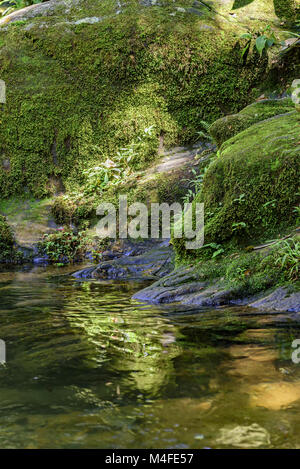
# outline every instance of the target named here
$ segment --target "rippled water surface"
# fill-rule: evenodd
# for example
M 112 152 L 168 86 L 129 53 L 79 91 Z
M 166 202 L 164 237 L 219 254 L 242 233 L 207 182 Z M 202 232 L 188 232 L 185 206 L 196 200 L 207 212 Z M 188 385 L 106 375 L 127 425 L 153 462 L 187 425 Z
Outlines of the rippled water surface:
M 201 310 L 143 305 L 130 298 L 144 284 L 79 282 L 60 270 L 36 268 L 30 271 L 0 272 L 0 336 L 7 344 L 7 364 L 0 367 L 0 448 L 244 448 L 300 448 L 300 366 L 291 362 L 291 341 L 300 336 L 298 318 L 279 314 L 258 314 L 253 310 L 234 307 L 215 310 Z

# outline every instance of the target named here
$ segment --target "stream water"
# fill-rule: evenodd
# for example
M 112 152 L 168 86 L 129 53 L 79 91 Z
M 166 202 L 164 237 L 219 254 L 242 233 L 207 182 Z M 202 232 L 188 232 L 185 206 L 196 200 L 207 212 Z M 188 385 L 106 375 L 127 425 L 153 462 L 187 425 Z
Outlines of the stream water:
M 266 314 L 239 307 L 204 310 L 170 306 L 162 307 L 145 305 L 131 299 L 132 294 L 145 285 L 132 283 L 77 281 L 58 268 L 38 268 L 0 271 L 0 338 L 6 342 L 7 364 L 0 366 L 0 448 L 263 448 L 300 448 L 300 366 L 291 361 L 291 341 L 300 337 L 300 324 L 296 317 L 279 314 Z

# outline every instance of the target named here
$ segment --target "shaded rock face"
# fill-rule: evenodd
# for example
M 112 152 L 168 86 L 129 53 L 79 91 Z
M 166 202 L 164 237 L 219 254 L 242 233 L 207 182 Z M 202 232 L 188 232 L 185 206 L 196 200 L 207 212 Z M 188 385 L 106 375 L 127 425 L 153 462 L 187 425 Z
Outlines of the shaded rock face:
M 146 245 L 132 247 L 123 253 L 108 251 L 103 256 L 111 260 L 105 260 L 95 267 L 88 267 L 72 275 L 78 279 L 119 280 L 149 280 L 161 277 L 167 274 L 173 269 L 172 254 L 171 248 L 164 243 L 146 243 Z M 147 251 L 140 254 L 139 251 Z

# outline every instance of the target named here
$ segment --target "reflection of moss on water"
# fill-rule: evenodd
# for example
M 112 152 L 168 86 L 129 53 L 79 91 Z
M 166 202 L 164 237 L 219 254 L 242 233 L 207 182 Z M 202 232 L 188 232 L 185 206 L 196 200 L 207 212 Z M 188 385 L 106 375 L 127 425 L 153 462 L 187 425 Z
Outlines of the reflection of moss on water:
M 216 447 L 221 430 L 231 425 L 235 427 L 249 426 L 254 422 L 268 431 L 278 447 L 299 444 L 299 408 L 298 403 L 300 366 L 277 363 L 277 348 L 297 334 L 298 326 L 277 315 L 252 315 L 241 307 L 186 311 L 174 308 L 159 309 L 154 306 L 136 306 L 130 299 L 131 287 L 120 283 L 79 283 L 62 276 L 45 281 L 45 272 L 39 280 L 35 270 L 33 274 L 20 272 L 2 282 L 4 289 L 0 291 L 0 328 L 9 344 L 10 361 L 7 367 L 0 368 L 1 386 L 0 392 L 1 410 L 0 446 L 71 447 L 77 448 L 96 447 L 109 448 L 119 446 L 130 448 L 180 447 L 184 445 L 195 448 Z M 287 403 L 294 407 L 274 412 L 274 408 Z M 292 374 L 283 375 L 279 367 L 292 368 Z M 250 394 L 258 391 L 258 399 L 250 401 Z M 242 331 L 240 324 L 242 318 L 249 329 Z M 269 411 L 258 408 L 262 403 Z M 9 312 L 9 323 L 4 312 Z
M 91 303 L 84 306 L 85 310 L 84 316 L 71 314 L 67 317 L 71 325 L 83 329 L 88 341 L 96 346 L 97 352 L 110 358 L 110 368 L 119 373 L 127 373 L 118 382 L 118 386 L 133 387 L 140 391 L 153 395 L 157 394 L 163 386 L 167 384 L 173 371 L 172 359 L 178 355 L 180 351 L 179 347 L 175 344 L 175 331 L 164 319 L 157 316 L 155 319 L 144 314 L 142 310 L 132 309 L 129 316 L 127 311 L 123 314 L 117 308 L 115 315 L 110 307 L 109 312 L 106 316 L 102 314 L 97 315 Z

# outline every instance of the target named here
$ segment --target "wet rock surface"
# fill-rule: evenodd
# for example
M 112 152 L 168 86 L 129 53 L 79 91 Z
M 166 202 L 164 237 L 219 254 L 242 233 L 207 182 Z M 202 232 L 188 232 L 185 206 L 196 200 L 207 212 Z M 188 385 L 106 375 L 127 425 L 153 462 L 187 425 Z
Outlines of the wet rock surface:
M 256 308 L 265 312 L 272 312 L 283 311 L 295 313 L 300 312 L 300 292 L 290 290 L 282 287 L 278 288 L 272 292 L 261 293 L 258 298 L 244 298 L 240 295 L 232 288 L 226 288 L 219 279 L 209 283 L 206 279 L 200 279 L 193 267 L 179 269 L 160 279 L 150 286 L 140 291 L 134 295 L 134 299 L 156 304 L 180 303 L 186 305 L 192 305 L 202 307 L 210 307 L 227 305 L 232 304 L 241 304 Z
M 122 279 L 131 280 L 156 280 L 153 284 L 137 292 L 133 297 L 134 299 L 153 304 L 167 304 L 178 303 L 185 305 L 204 307 L 214 307 L 237 304 L 251 307 L 266 312 L 283 312 L 300 313 L 300 293 L 287 288 L 280 287 L 271 292 L 263 292 L 255 297 L 247 298 L 233 288 L 228 288 L 220 279 L 210 280 L 201 277 L 194 267 L 184 267 L 174 270 L 173 251 L 168 241 L 160 242 L 149 241 L 139 243 L 132 243 L 128 241 L 114 245 L 108 250 L 103 252 L 103 261 L 96 266 L 90 266 L 72 274 L 76 279 L 118 280 Z
M 262 309 L 265 311 L 277 311 L 300 312 L 300 292 L 292 292 L 287 288 L 279 288 L 269 294 L 265 296 L 259 300 L 249 304 L 249 306 L 256 308 Z
M 133 296 L 136 299 L 156 304 L 179 303 L 189 305 L 194 305 L 203 307 L 218 306 L 230 303 L 234 299 L 233 291 L 229 289 L 225 289 L 220 285 L 216 283 L 212 284 L 205 280 L 199 279 L 196 272 L 193 268 L 183 268 L 175 271 L 163 278 L 159 280 L 152 285 L 140 291 Z
M 245 426 L 237 426 L 233 428 L 222 428 L 217 439 L 217 443 L 221 445 L 240 448 L 258 448 L 268 446 L 270 443 L 270 436 L 267 430 L 256 423 L 251 424 L 253 425 Z
M 108 279 L 116 280 L 121 279 L 138 279 L 147 280 L 159 278 L 169 273 L 173 268 L 173 259 L 172 250 L 167 241 L 158 243 L 146 242 L 137 245 L 129 242 L 124 245 L 119 247 L 115 246 L 110 250 L 103 252 L 103 261 L 96 266 L 90 266 L 72 275 L 76 278 L 107 280 Z

